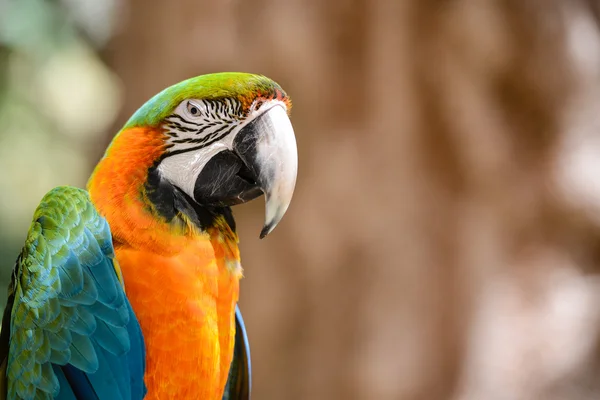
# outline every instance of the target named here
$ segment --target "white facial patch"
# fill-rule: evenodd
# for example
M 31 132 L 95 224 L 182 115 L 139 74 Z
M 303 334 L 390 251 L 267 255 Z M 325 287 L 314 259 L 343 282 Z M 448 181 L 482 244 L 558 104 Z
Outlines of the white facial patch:
M 200 173 L 209 161 L 218 153 L 228 150 L 233 150 L 233 142 L 238 132 L 249 122 L 276 104 L 286 107 L 283 102 L 276 100 L 270 101 L 263 105 L 260 110 L 256 110 L 257 102 L 252 105 L 250 111 L 246 117 L 242 116 L 241 104 L 235 100 L 228 98 L 221 100 L 186 100 L 179 104 L 174 113 L 167 117 L 163 126 L 168 136 L 167 142 L 170 146 L 168 153 L 157 168 L 161 176 L 182 190 L 193 199 L 195 183 Z
M 181 153 L 165 158 L 158 167 L 159 173 L 173 184 L 178 187 L 191 197 L 194 198 L 194 187 L 198 176 L 208 162 L 219 152 L 232 149 L 232 145 L 235 134 L 231 134 L 216 142 L 206 147 Z

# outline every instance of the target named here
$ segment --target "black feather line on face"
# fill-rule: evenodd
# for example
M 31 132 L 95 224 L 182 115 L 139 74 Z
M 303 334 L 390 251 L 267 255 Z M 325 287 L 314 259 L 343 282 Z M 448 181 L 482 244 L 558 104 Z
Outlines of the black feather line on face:
M 175 131 L 165 130 L 165 134 L 167 134 L 167 135 L 175 138 L 178 137 L 177 132 L 178 131 Z M 167 126 L 167 127 L 171 128 L 172 127 L 169 123 Z
M 232 132 L 238 125 L 232 125 L 229 129 L 218 136 L 217 137 L 209 136 L 199 139 L 192 139 L 189 143 L 194 143 L 202 141 L 207 138 L 212 139 L 208 142 L 190 148 L 182 149 L 177 149 L 169 152 L 169 151 L 165 152 L 159 160 L 160 161 L 171 156 L 188 152 L 193 151 L 199 150 L 212 144 L 222 139 Z
M 178 123 L 173 121 L 170 121 L 168 126 L 175 128 L 177 130 L 185 132 L 193 132 L 197 129 L 185 127 Z
M 171 118 L 179 119 L 180 121 L 188 124 L 193 125 L 200 127 L 204 125 L 202 124 L 196 123 L 189 121 L 188 121 L 179 115 L 177 114 L 172 114 L 165 119 L 168 120 Z
M 203 132 L 211 127 L 207 125 L 197 130 L 193 130 L 190 132 L 196 135 L 202 134 Z M 172 143 L 185 143 L 187 142 L 187 138 L 183 139 L 181 139 L 173 140 Z

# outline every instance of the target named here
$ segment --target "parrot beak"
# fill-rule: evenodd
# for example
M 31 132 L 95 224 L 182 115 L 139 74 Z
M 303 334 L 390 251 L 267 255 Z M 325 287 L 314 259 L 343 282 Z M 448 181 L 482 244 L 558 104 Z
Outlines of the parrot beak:
M 292 198 L 296 181 L 298 165 L 297 147 L 293 127 L 284 107 L 278 104 L 272 106 L 241 129 L 234 139 L 233 150 L 246 166 L 251 176 L 265 196 L 265 223 L 260 235 L 261 239 L 267 236 L 280 221 L 287 210 Z

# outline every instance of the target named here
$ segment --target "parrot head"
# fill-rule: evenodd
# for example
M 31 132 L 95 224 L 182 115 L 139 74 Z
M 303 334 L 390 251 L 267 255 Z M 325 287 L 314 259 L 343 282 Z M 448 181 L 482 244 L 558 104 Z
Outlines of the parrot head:
M 283 217 L 291 201 L 295 185 L 298 165 L 296 141 L 289 117 L 291 101 L 281 87 L 273 81 L 263 76 L 243 73 L 217 73 L 192 78 L 167 88 L 146 102 L 126 123 L 124 130 L 140 127 L 159 129 L 163 134 L 163 152 L 153 164 L 147 180 L 154 186 L 153 194 L 166 190 L 174 190 L 197 205 L 208 207 L 226 207 L 246 202 L 265 194 L 265 223 L 260 235 L 261 239 L 271 232 Z

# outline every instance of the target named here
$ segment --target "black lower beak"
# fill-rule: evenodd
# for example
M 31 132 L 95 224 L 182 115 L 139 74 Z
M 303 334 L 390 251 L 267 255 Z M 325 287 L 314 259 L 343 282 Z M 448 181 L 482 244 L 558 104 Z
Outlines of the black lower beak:
M 214 206 L 231 206 L 250 201 L 260 196 L 262 192 L 256 181 L 256 179 L 252 172 L 234 152 L 226 150 L 217 154 L 208 162 L 199 175 L 196 181 L 194 189 L 194 199 L 200 204 Z
M 223 151 L 215 155 L 205 166 L 198 176 L 194 188 L 194 198 L 199 204 L 229 206 L 247 202 L 264 193 L 266 198 L 266 211 L 265 224 L 261 233 L 261 237 L 265 236 L 274 228 L 284 215 L 290 203 L 295 186 L 297 170 L 297 152 L 295 138 L 291 124 L 284 108 L 279 106 L 274 106 L 252 120 L 237 133 L 233 141 L 232 149 Z

